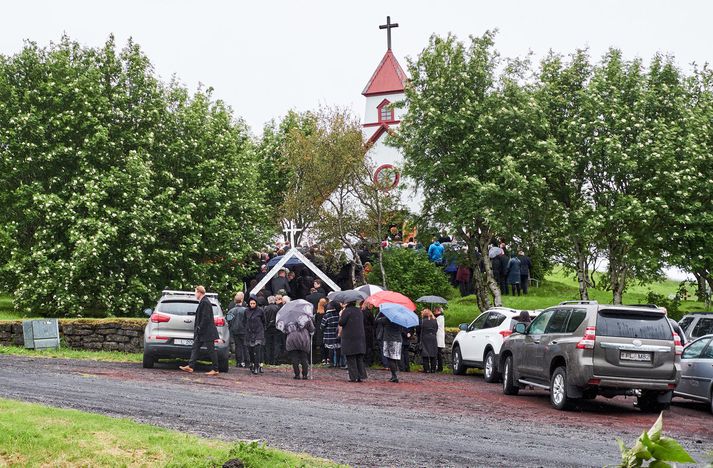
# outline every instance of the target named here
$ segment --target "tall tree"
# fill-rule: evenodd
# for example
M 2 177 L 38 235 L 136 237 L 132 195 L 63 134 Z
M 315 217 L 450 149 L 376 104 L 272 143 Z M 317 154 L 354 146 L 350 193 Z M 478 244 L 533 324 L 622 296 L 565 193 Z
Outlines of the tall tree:
M 545 139 L 545 122 L 525 78 L 528 67 L 527 61 L 507 62 L 501 75 L 496 72 L 501 63 L 494 49 L 494 33 L 488 32 L 481 37 L 473 37 L 468 47 L 451 36 L 444 38 L 432 36 L 428 45 L 415 61 L 409 63 L 411 81 L 407 87 L 405 105 L 409 107 L 394 141 L 404 152 L 407 174 L 420 184 L 425 195 L 425 207 L 436 219 L 449 225 L 465 239 L 473 266 L 479 307 L 484 310 L 490 306 L 489 290 L 496 306 L 502 304 L 501 294 L 487 252 L 491 239 L 498 235 L 516 236 L 523 233 L 527 223 L 525 213 L 546 208 L 540 193 L 545 185 L 538 176 L 543 152 L 540 142 Z M 479 265 L 482 257 L 486 276 L 481 276 Z
M 555 257 L 562 265 L 576 272 L 581 300 L 589 300 L 588 289 L 592 284 L 592 274 L 596 261 L 596 236 L 598 232 L 598 218 L 595 213 L 588 182 L 591 154 L 587 120 L 590 116 L 585 113 L 588 86 L 592 70 L 586 51 L 578 49 L 567 63 L 561 56 L 551 52 L 540 64 L 536 94 L 538 102 L 547 119 L 548 137 L 547 144 L 548 156 L 544 165 L 543 178 L 547 185 L 546 198 L 552 217 L 544 224 L 548 226 L 546 243 L 556 247 Z
M 588 107 L 591 144 L 591 166 L 588 181 L 599 222 L 597 234 L 608 261 L 608 280 L 615 304 L 621 304 L 627 283 L 632 278 L 645 281 L 659 277 L 663 263 L 664 234 L 668 210 L 665 199 L 661 197 L 676 159 L 676 147 L 680 141 L 677 121 L 680 116 L 680 109 L 677 103 L 683 93 L 679 73 L 670 60 L 666 62 L 659 56 L 654 58 L 647 74 L 640 60 L 625 61 L 620 51 L 612 48 L 605 56 L 601 64 L 595 69 L 589 89 Z
M 53 315 L 132 315 L 153 302 L 162 287 L 188 288 L 199 282 L 216 289 L 240 283 L 249 251 L 264 240 L 264 212 L 261 192 L 257 190 L 256 158 L 245 126 L 222 103 L 211 100 L 210 91 L 191 94 L 174 83 L 165 85 L 155 77 L 149 60 L 133 42 L 117 52 L 113 37 L 100 49 L 84 48 L 66 38 L 44 49 L 30 42 L 16 56 L 0 57 L 0 227 L 3 287 L 14 292 L 16 308 Z

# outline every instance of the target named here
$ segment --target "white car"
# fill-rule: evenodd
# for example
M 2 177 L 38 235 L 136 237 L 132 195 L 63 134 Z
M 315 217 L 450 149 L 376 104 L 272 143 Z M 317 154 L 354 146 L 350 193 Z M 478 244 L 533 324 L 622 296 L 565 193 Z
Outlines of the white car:
M 498 366 L 500 349 L 505 339 L 510 336 L 521 311 L 502 307 L 494 307 L 476 317 L 470 324 L 460 324 L 460 331 L 455 338 L 452 347 L 452 357 L 453 373 L 460 375 L 465 374 L 468 368 L 480 368 L 484 370 L 484 378 L 486 382 L 493 383 L 499 381 L 500 377 Z M 531 319 L 535 316 L 534 312 L 529 312 Z

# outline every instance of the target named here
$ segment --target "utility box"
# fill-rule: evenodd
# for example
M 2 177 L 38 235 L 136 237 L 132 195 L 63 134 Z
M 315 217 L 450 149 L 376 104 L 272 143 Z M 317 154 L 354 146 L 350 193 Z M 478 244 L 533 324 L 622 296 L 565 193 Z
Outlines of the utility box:
M 24 344 L 25 348 L 32 349 L 59 348 L 60 346 L 58 319 L 43 319 L 39 320 L 27 320 L 23 321 L 23 328 Z

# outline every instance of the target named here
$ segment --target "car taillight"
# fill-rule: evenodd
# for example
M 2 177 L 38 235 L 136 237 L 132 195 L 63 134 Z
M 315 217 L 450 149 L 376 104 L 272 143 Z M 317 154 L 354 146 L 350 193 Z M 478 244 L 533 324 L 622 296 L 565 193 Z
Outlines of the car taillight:
M 168 315 L 161 314 L 159 313 L 153 313 L 151 316 L 150 321 L 154 323 L 161 323 L 170 321 L 171 317 Z
M 225 342 L 224 340 L 220 339 L 215 339 L 214 342 L 216 344 L 224 344 Z
M 680 337 L 676 332 L 673 333 L 675 348 L 675 355 L 678 356 L 682 355 L 683 348 Z
M 514 333 L 510 330 L 502 330 L 498 332 L 503 338 L 507 338 L 509 336 L 513 334 Z
M 576 346 L 577 349 L 594 349 L 595 342 L 596 338 L 596 327 L 590 326 L 592 327 L 586 327 L 584 337 L 580 340 Z
M 225 321 L 223 317 L 217 317 L 219 318 L 214 318 L 215 325 L 218 326 L 223 326 L 225 325 Z

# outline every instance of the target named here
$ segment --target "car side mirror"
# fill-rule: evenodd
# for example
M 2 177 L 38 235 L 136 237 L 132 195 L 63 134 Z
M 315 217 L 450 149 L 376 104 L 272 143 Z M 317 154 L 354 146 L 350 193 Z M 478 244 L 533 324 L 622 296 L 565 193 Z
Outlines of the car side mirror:
M 144 310 L 144 313 L 145 315 L 150 317 L 152 314 L 154 309 L 148 308 Z
M 468 324 L 463 323 L 459 325 L 459 329 L 462 331 L 468 331 Z
M 514 331 L 515 333 L 524 334 L 526 333 L 526 325 L 523 323 L 517 323 L 515 326 Z

